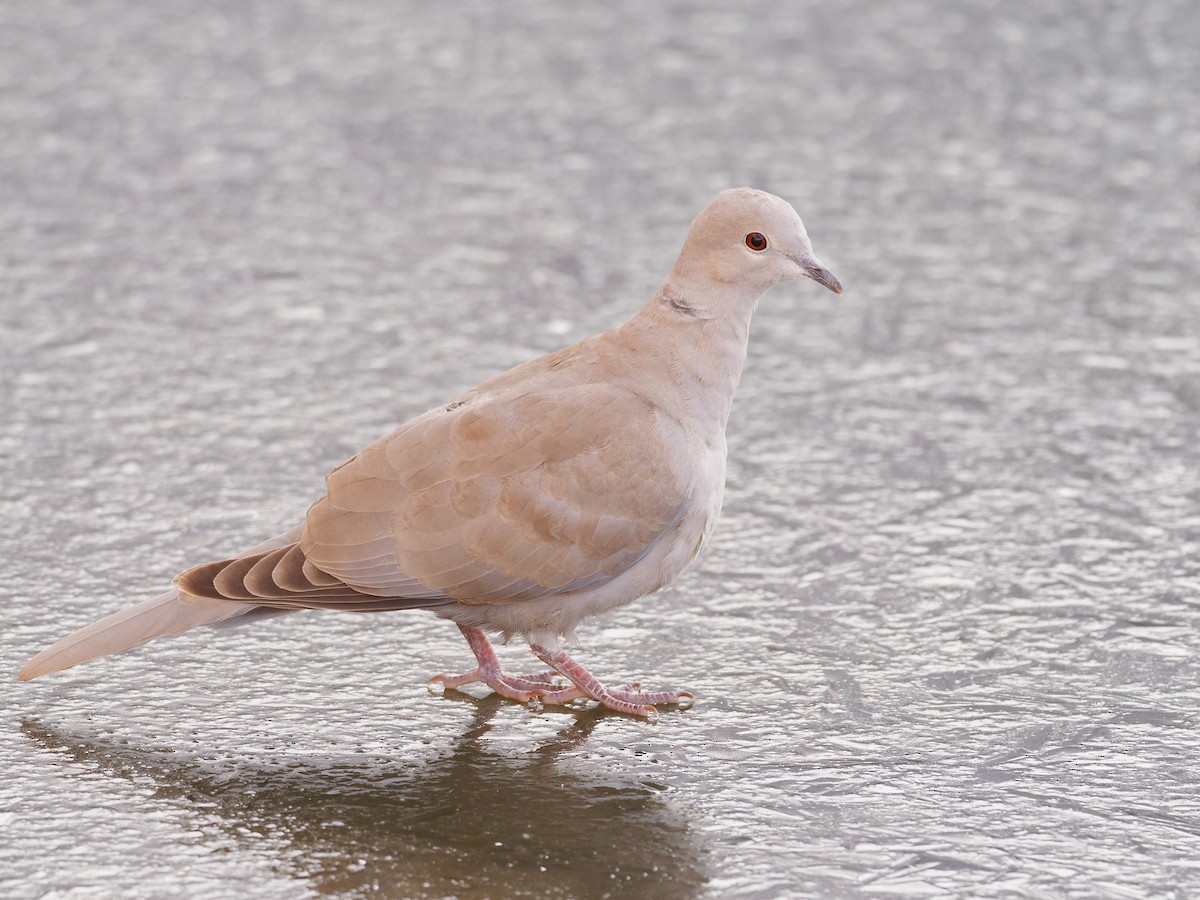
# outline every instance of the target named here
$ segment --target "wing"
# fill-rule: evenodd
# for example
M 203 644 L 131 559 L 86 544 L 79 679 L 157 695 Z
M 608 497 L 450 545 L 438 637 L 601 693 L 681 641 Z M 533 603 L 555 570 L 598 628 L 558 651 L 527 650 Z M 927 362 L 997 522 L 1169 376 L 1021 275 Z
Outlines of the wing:
M 361 592 L 318 569 L 306 558 L 298 543 L 269 550 L 257 549 L 236 557 L 197 566 L 178 575 L 173 582 L 185 595 L 195 598 L 240 601 L 250 605 L 284 610 L 306 608 L 367 612 L 441 605 L 451 600 L 423 589 L 419 583 L 413 581 L 414 588 L 409 594 L 398 597 L 381 597 Z
M 647 402 L 620 388 L 604 384 L 581 384 L 554 390 L 477 397 L 421 416 L 371 445 L 327 477 L 327 493 L 310 508 L 300 549 L 310 565 L 363 595 L 454 600 L 467 604 L 508 603 L 572 591 L 609 581 L 639 560 L 681 515 L 686 491 L 684 476 L 659 435 L 654 410 Z

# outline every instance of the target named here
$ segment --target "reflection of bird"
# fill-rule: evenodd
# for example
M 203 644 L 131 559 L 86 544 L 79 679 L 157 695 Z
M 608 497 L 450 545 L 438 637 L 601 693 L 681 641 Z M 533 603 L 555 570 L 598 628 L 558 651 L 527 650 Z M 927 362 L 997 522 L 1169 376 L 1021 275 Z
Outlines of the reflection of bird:
M 449 688 L 480 680 L 506 698 L 556 703 L 590 697 L 618 711 L 656 717 L 655 704 L 691 701 L 688 693 L 605 687 L 560 647 L 582 619 L 615 608 L 671 583 L 697 555 L 710 534 L 721 504 L 726 458 L 725 426 L 745 358 L 750 320 L 761 294 L 784 278 L 809 277 L 840 294 L 842 285 L 815 257 L 800 218 L 787 202 L 758 190 L 724 190 L 694 221 L 673 271 L 636 316 L 614 329 L 518 367 L 403 425 L 333 471 L 302 525 L 233 559 L 203 565 L 179 575 L 171 592 L 103 619 L 37 654 L 20 673 L 25 680 L 201 625 L 303 608 L 372 611 L 425 608 L 458 623 L 478 661 L 467 675 L 437 677 Z M 516 677 L 502 672 L 484 631 L 523 635 L 550 672 Z
M 578 714 L 547 746 L 515 757 L 489 748 L 489 720 L 504 701 L 494 694 L 480 700 L 452 691 L 446 695 L 475 705 L 474 722 L 444 753 L 424 763 L 365 758 L 238 757 L 236 764 L 189 758 L 186 752 L 136 749 L 100 738 L 83 738 L 31 721 L 22 730 L 36 746 L 62 754 L 91 770 L 154 787 L 154 801 L 186 811 L 188 832 L 209 835 L 215 818 L 222 847 L 233 837 L 241 851 L 285 860 L 321 894 L 389 896 L 645 896 L 680 898 L 697 896 L 706 880 L 704 847 L 700 839 L 660 787 L 616 774 L 609 765 L 589 776 L 587 767 L 556 761 L 582 743 L 610 712 L 599 708 Z

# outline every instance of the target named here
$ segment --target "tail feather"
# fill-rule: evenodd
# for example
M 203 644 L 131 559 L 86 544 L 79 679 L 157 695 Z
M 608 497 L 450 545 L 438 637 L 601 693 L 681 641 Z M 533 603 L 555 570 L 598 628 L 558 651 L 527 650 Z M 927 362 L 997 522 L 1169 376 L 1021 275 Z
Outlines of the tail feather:
M 19 673 L 19 680 L 26 681 L 101 657 L 129 650 L 157 637 L 176 636 L 202 625 L 213 625 L 243 616 L 247 621 L 265 616 L 255 605 L 232 600 L 212 599 L 189 596 L 174 588 L 160 596 L 118 611 L 60 640 L 31 658 Z M 300 524 L 286 532 L 261 543 L 246 552 L 250 554 L 290 545 L 302 534 L 304 525 Z
M 20 681 L 26 681 L 104 656 L 115 654 L 138 646 L 154 638 L 176 636 L 201 625 L 208 625 L 249 612 L 254 607 L 245 603 L 187 597 L 175 589 L 157 597 L 114 613 L 60 640 L 32 657 L 19 673 Z

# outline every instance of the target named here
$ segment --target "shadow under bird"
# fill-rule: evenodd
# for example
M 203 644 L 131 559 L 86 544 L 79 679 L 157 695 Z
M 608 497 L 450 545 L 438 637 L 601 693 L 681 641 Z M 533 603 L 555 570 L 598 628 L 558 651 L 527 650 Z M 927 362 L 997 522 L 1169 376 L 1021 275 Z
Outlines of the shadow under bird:
M 449 689 L 479 681 L 511 700 L 557 704 L 592 699 L 616 711 L 657 719 L 657 705 L 692 702 L 690 693 L 606 686 L 562 649 L 582 619 L 615 609 L 672 583 L 704 548 L 720 510 L 726 471 L 726 424 L 746 356 L 750 321 L 761 296 L 781 280 L 807 277 L 840 294 L 840 281 L 817 260 L 800 218 L 786 201 L 760 190 L 726 189 L 695 218 L 671 274 L 638 313 L 622 325 L 499 375 L 395 429 L 329 473 L 324 494 L 295 528 L 232 558 L 199 566 L 177 575 L 172 590 L 85 627 L 35 655 L 19 674 L 28 680 L 203 625 L 254 621 L 263 614 L 308 609 L 362 612 L 426 609 L 458 624 L 478 662 L 466 675 L 434 677 Z M 486 633 L 523 637 L 549 671 L 530 676 L 503 672 Z

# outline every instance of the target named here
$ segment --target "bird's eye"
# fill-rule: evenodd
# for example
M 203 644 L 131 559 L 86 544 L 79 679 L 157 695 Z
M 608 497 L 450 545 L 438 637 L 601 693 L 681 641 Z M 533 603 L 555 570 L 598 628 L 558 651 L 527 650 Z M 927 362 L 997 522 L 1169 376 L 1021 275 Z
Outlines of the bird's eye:
M 763 234 L 756 232 L 752 232 L 747 235 L 745 239 L 746 244 L 752 251 L 760 252 L 766 249 L 768 244 L 767 240 Z

